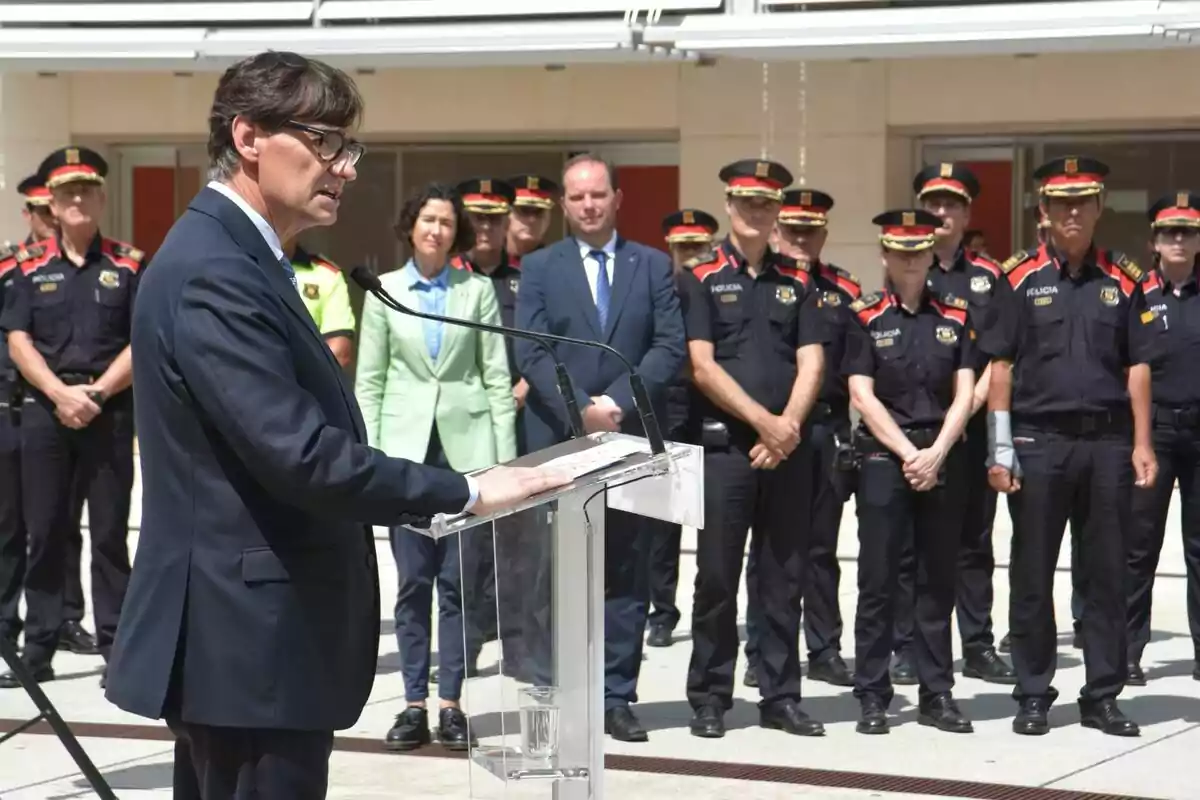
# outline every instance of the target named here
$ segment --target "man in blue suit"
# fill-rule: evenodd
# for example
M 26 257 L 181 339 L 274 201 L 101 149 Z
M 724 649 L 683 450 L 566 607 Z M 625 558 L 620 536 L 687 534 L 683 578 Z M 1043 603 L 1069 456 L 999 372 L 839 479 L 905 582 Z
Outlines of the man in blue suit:
M 616 216 L 622 197 L 613 167 L 592 153 L 572 157 L 564 167 L 562 207 L 572 235 L 552 246 L 529 255 L 523 261 L 516 317 L 516 327 L 607 343 L 637 365 L 659 419 L 665 419 L 666 387 L 677 377 L 685 356 L 684 329 L 669 258 L 662 252 L 622 239 L 616 232 Z M 606 516 L 606 626 L 605 731 L 620 741 L 647 741 L 647 734 L 628 706 L 635 701 L 647 612 L 648 582 L 647 519 L 612 510 Z M 614 431 L 644 435 L 635 407 L 626 368 L 614 355 L 592 348 L 557 346 L 556 351 L 571 375 L 587 432 Z M 518 340 L 516 350 L 519 370 L 530 386 L 525 408 L 526 444 L 531 452 L 565 440 L 570 437 L 570 425 L 558 391 L 553 363 L 542 347 Z
M 376 666 L 380 601 L 372 525 L 393 525 L 448 512 L 486 513 L 561 482 L 539 471 L 499 468 L 477 479 L 383 455 L 368 446 L 361 414 L 339 365 L 306 311 L 280 244 L 312 226 L 330 225 L 364 148 L 347 134 L 362 113 L 362 100 L 348 75 L 292 53 L 265 53 L 234 65 L 221 77 L 210 114 L 210 182 L 175 224 L 142 281 L 133 321 L 134 388 L 144 487 L 140 541 L 110 663 L 107 698 L 130 713 L 165 719 L 176 735 L 175 798 L 297 800 L 324 798 L 334 730 L 354 725 L 370 693 Z

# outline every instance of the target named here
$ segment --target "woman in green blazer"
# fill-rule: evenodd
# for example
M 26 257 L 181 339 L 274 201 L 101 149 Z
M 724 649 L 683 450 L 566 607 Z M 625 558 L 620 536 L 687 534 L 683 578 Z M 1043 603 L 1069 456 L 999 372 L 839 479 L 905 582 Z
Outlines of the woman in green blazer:
M 369 294 L 363 308 L 355 391 L 364 416 L 370 444 L 391 455 L 446 466 L 462 473 L 516 458 L 515 409 L 504 342 L 501 336 L 394 313 Z M 459 706 L 465 667 L 458 536 L 436 540 L 397 526 L 389 533 L 400 580 L 394 620 L 408 705 L 385 737 L 390 749 L 409 750 L 431 742 L 426 702 L 429 682 L 433 584 L 438 583 L 439 695 L 438 738 L 447 748 L 464 750 L 470 747 L 466 718 Z M 383 287 L 399 301 L 424 312 L 500 325 L 499 305 L 489 279 L 449 266 L 450 255 L 470 249 L 474 237 L 459 195 L 450 187 L 432 183 L 405 202 L 396 231 L 409 244 L 413 256 L 402 268 L 382 276 Z

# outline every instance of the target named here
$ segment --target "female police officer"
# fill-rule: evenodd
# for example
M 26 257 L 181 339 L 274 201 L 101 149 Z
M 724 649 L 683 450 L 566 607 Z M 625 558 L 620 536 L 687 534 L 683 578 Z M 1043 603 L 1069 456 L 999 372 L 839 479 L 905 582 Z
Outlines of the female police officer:
M 973 730 L 951 696 L 953 678 L 950 618 L 954 606 L 956 557 L 964 507 L 958 444 L 970 413 L 974 382 L 974 338 L 963 299 L 935 295 L 925 286 L 939 217 L 922 210 L 884 212 L 872 221 L 880 226 L 885 289 L 850 304 L 858 322 L 848 334 L 843 372 L 847 375 L 851 400 L 866 427 L 857 430 L 857 448 L 862 460 L 857 499 L 860 544 L 858 605 L 855 626 L 856 652 L 855 694 L 863 708 L 857 731 L 870 734 L 888 732 L 886 710 L 894 694 L 888 669 L 892 647 L 893 609 L 901 546 L 909 529 L 914 530 L 919 579 L 916 594 L 916 632 L 914 645 L 919 683 L 919 723 L 954 733 Z

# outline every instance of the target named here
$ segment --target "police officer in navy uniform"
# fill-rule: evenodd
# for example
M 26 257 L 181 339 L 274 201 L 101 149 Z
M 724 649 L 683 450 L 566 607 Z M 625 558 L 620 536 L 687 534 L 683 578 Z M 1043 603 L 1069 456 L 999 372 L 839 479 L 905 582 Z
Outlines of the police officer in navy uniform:
M 860 298 L 851 305 L 857 324 L 848 336 L 842 372 L 847 375 L 851 401 L 863 420 L 854 440 L 861 462 L 856 502 L 860 546 L 854 694 L 862 706 L 858 732 L 876 734 L 888 732 L 887 710 L 894 692 L 889 669 L 892 647 L 894 599 L 903 545 L 911 538 L 920 575 L 915 598 L 914 660 L 919 682 L 919 723 L 950 732 L 970 732 L 973 728 L 952 697 L 954 675 L 950 616 L 953 612 L 958 545 L 965 506 L 962 435 L 971 412 L 977 357 L 965 299 L 937 294 L 926 285 L 939 218 L 925 210 L 889 210 L 873 219 L 879 227 L 885 278 L 885 291 Z
M 134 247 L 102 236 L 98 228 L 105 201 L 103 185 L 109 165 L 98 153 L 83 147 L 66 147 L 51 153 L 38 168 L 52 194 L 51 205 L 61 229 L 59 237 L 23 247 L 16 257 L 22 274 L 7 294 L 0 329 L 6 332 L 11 355 L 34 401 L 24 406 L 21 431 L 24 509 L 30 547 L 25 589 L 28 609 L 23 657 L 38 681 L 53 680 L 52 656 L 58 645 L 63 620 L 65 541 L 72 522 L 70 504 L 65 502 L 74 484 L 89 503 L 93 605 L 99 651 L 107 661 L 130 571 L 126 540 L 133 479 L 132 378 L 129 344 L 131 314 L 144 254 Z M 0 677 L 0 686 L 10 689 L 19 685 L 11 674 Z
M 1112 735 L 1137 736 L 1140 729 L 1116 705 L 1127 679 L 1126 550 L 1131 537 L 1132 487 L 1153 487 L 1158 469 L 1151 439 L 1151 364 L 1161 351 L 1163 321 L 1150 308 L 1162 303 L 1161 279 L 1156 271 L 1146 272 L 1122 253 L 1096 247 L 1093 237 L 1102 209 L 1106 165 L 1094 159 L 1072 156 L 1051 160 L 1033 173 L 1040 184 L 1040 203 L 1051 224 L 1046 244 L 1015 255 L 1003 264 L 997 321 L 985 330 L 983 349 L 992 360 L 989 396 L 989 480 L 996 490 L 1007 493 L 1013 521 L 1010 624 L 1012 659 L 1019 680 L 1013 694 L 1020 706 L 1012 727 L 1018 734 L 1039 735 L 1049 732 L 1048 711 L 1058 694 L 1053 686 L 1057 642 L 1053 604 L 1054 573 L 1065 528 L 1073 511 L 1082 526 L 1080 564 L 1084 572 L 1083 649 L 1087 677 L 1079 698 L 1082 724 Z
M 0 346 L 0 634 L 16 647 L 22 627 L 19 605 L 26 565 L 27 543 L 22 511 L 19 424 L 24 394 L 18 391 L 19 383 L 6 346 Z M 17 247 L 0 246 L 0 309 L 21 271 L 15 257 Z
M 516 259 L 510 259 L 505 249 L 510 214 L 516 190 L 504 180 L 477 177 L 458 183 L 457 188 L 475 234 L 475 244 L 470 252 L 456 255 L 450 260 L 453 267 L 479 273 L 491 280 L 500 309 L 501 324 L 512 327 L 514 321 L 516 297 L 520 274 Z M 463 542 L 464 615 L 466 644 L 465 659 L 468 678 L 478 674 L 478 659 L 484 643 L 497 638 L 495 538 L 489 533 L 470 537 Z M 515 401 L 519 412 L 529 388 L 517 372 L 512 339 L 505 339 Z M 431 672 L 431 681 L 437 681 L 437 672 Z
M 679 524 L 655 521 L 649 538 L 650 610 L 648 617 L 646 644 L 652 647 L 669 647 L 673 641 L 673 632 L 681 617 L 676 601 L 682 529 Z M 719 229 L 719 223 L 712 215 L 700 209 L 687 208 L 678 210 L 663 218 L 661 227 L 678 283 L 683 272 L 711 258 L 713 238 Z M 695 418 L 691 413 L 691 385 L 688 376 L 690 368 L 686 361 L 678 379 L 668 387 L 666 402 L 667 413 L 666 438 L 670 441 L 692 443 L 696 440 Z
M 552 573 L 549 557 L 550 545 L 545 538 L 549 528 L 535 510 L 504 518 L 496 524 L 505 530 L 496 540 L 495 553 L 499 566 L 496 572 L 499 629 L 505 673 L 525 682 L 542 683 L 551 672 L 552 647 L 549 615 Z M 508 219 L 503 261 L 507 266 L 492 273 L 501 275 L 505 285 L 496 284 L 504 325 L 514 324 L 516 290 L 519 285 L 521 259 L 544 246 L 561 186 L 554 179 L 531 173 L 521 173 L 503 180 L 515 190 Z M 508 342 L 515 399 L 522 404 L 529 387 L 511 356 L 513 344 Z M 517 419 L 518 454 L 525 455 L 524 413 L 519 411 Z M 512 298 L 505 297 L 504 291 L 512 291 Z
M 988 484 L 986 463 L 987 455 L 986 403 L 989 380 L 986 357 L 979 354 L 974 402 L 966 433 L 964 468 L 969 472 L 963 485 L 968 497 L 960 550 L 956 596 L 956 614 L 962 644 L 964 676 L 999 684 L 1015 684 L 1015 672 L 996 652 L 992 621 L 993 585 L 995 566 L 992 537 L 997 495 Z M 964 246 L 964 237 L 970 222 L 971 206 L 980 193 L 980 182 L 970 169 L 958 163 L 942 162 L 925 167 L 914 179 L 913 188 L 921 206 L 941 219 L 934 246 L 935 262 L 929 273 L 928 283 L 937 296 L 948 294 L 968 300 L 972 325 L 977 333 L 985 327 L 994 311 L 992 301 L 1002 274 L 999 263 Z M 915 572 L 908 579 L 915 581 Z
M 1169 193 L 1148 209 L 1156 271 L 1163 286 L 1162 299 L 1149 307 L 1150 313 L 1165 320 L 1164 357 L 1151 365 L 1153 441 L 1160 473 L 1152 488 L 1134 488 L 1132 502 L 1132 539 L 1128 554 L 1129 588 L 1127 600 L 1129 648 L 1129 685 L 1145 685 L 1146 679 L 1140 662 L 1151 633 L 1151 602 L 1155 575 L 1166 531 L 1168 512 L 1175 483 L 1178 478 L 1182 509 L 1181 530 L 1187 582 L 1187 612 L 1194 653 L 1193 679 L 1200 680 L 1200 521 L 1194 510 L 1200 501 L 1200 372 L 1196 368 L 1196 355 L 1200 350 L 1200 286 L 1197 274 L 1197 259 L 1200 254 L 1200 194 L 1187 190 Z
M 731 707 L 737 646 L 737 595 L 748 528 L 758 567 L 757 593 L 764 623 L 759 634 L 760 725 L 798 735 L 824 735 L 824 726 L 800 710 L 801 674 L 798 640 L 810 514 L 813 456 L 806 427 L 821 383 L 825 333 L 814 280 L 806 267 L 769 250 L 769 242 L 791 174 L 780 164 L 765 160 L 744 160 L 726 166 L 718 173 L 726 188 L 730 233 L 711 259 L 681 276 L 680 287 L 693 376 L 695 412 L 701 421 L 701 440 L 705 453 L 705 528 L 699 532 L 693 614 L 693 647 L 687 680 L 688 699 L 694 711 L 691 734 L 711 739 L 724 736 L 724 713 Z
M 784 193 L 783 204 L 775 229 L 775 248 L 782 254 L 807 265 L 821 295 L 822 312 L 825 316 L 829 335 L 824 349 L 826 369 L 818 401 L 811 415 L 813 426 L 811 437 L 817 462 L 813 473 L 811 534 L 802 617 L 808 656 L 807 678 L 841 686 L 850 686 L 854 682 L 840 651 L 843 626 L 838 597 L 840 566 L 837 559 L 837 543 L 844 502 L 850 493 L 850 475 L 838 466 L 838 448 L 848 448 L 851 441 L 848 387 L 838 368 L 844 355 L 846 332 L 853 319 L 848 306 L 862 295 L 860 284 L 852 274 L 820 258 L 828 236 L 828 215 L 835 201 L 828 193 L 812 189 L 793 189 Z M 747 564 L 748 602 L 745 685 L 756 685 L 758 632 L 761 627 L 761 610 L 756 601 L 757 566 L 752 555 Z
M 6 452 L 11 460 L 5 462 L 5 474 L 0 480 L 8 485 L 0 489 L 0 495 L 13 498 L 15 505 L 0 510 L 0 628 L 13 639 L 22 629 L 18 608 L 26 564 L 27 542 L 23 520 L 20 514 L 20 482 L 19 435 L 15 427 L 19 422 L 21 410 L 26 399 L 22 384 L 8 356 L 7 346 L 0 342 L 0 404 L 8 410 L 0 409 L 10 426 L 10 443 L 16 448 Z M 73 490 L 70 497 L 73 521 L 66 539 L 66 575 L 64 599 L 64 621 L 57 648 L 83 654 L 96 654 L 95 640 L 82 624 L 85 609 L 81 578 L 82 537 L 80 527 L 83 499 Z M 50 194 L 42 177 L 35 173 L 19 182 L 17 188 L 24 202 L 22 213 L 29 232 L 23 244 L 29 245 L 57 235 L 57 223 L 50 208 Z M 10 284 L 20 273 L 14 257 L 19 248 L 13 248 L 3 260 L 3 268 L 8 274 L 0 280 Z M 0 311 L 3 307 L 3 294 L 0 290 Z

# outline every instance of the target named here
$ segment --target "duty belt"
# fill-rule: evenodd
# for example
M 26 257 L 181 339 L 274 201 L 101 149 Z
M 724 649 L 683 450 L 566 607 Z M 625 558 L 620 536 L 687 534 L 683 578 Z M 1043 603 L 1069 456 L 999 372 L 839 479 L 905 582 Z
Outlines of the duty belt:
M 88 373 L 65 372 L 56 374 L 62 383 L 69 386 L 80 385 L 89 385 L 94 383 L 98 376 Z
M 1014 415 L 1013 427 L 1028 426 L 1067 434 L 1084 436 L 1127 431 L 1132 427 L 1131 415 L 1129 411 L 1106 410 L 1100 411 L 1060 412 L 1044 414 L 1030 414 Z
M 1195 406 L 1177 407 L 1156 406 L 1153 409 L 1152 417 L 1155 424 L 1171 427 L 1178 427 L 1191 428 L 1200 427 L 1200 407 Z

